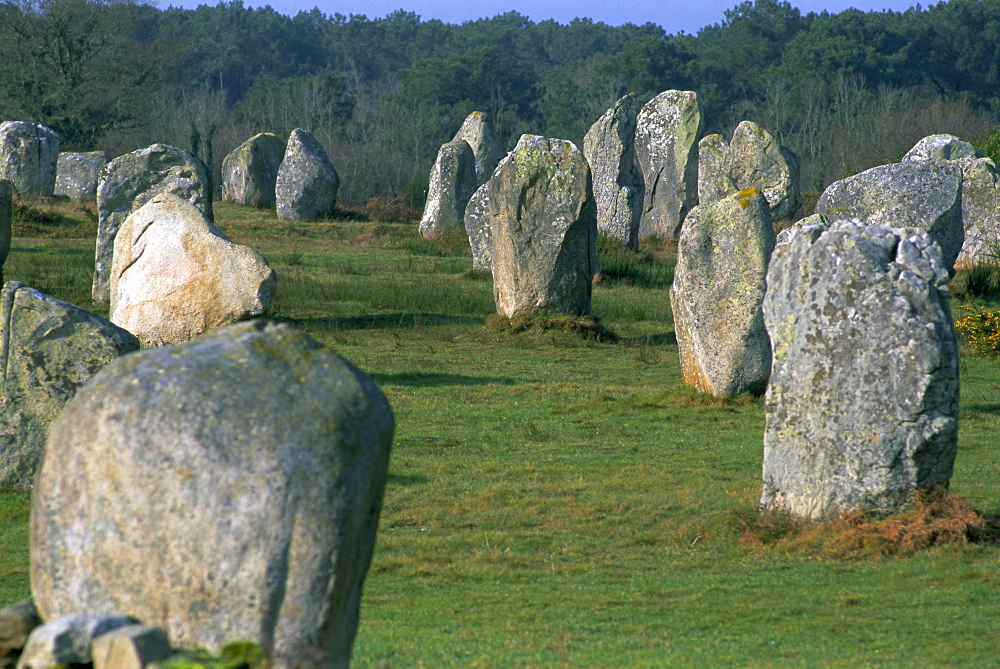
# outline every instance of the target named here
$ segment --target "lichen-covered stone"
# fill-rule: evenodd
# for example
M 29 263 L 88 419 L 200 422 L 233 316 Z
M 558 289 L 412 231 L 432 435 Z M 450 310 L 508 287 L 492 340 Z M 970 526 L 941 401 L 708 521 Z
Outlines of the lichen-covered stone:
M 828 225 L 804 225 L 775 249 L 768 272 L 764 314 L 773 349 L 772 372 L 765 403 L 766 421 L 761 508 L 810 519 L 827 519 L 843 513 L 863 509 L 891 510 L 909 502 L 919 487 L 948 486 L 956 451 L 959 379 L 957 347 L 948 302 L 948 271 L 938 245 L 923 231 L 870 225 L 855 221 L 838 221 Z
M 708 136 L 699 143 L 699 201 L 703 204 L 748 188 L 759 189 L 768 201 L 773 221 L 792 219 L 800 204 L 798 159 L 791 150 L 781 144 L 761 126 L 750 121 L 743 121 L 737 127 L 729 144 L 719 135 Z
M 592 281 L 597 271 L 596 235 L 596 211 L 587 162 L 573 142 L 523 134 L 514 150 L 503 160 L 488 183 L 489 207 L 493 249 L 492 268 L 494 283 L 494 296 L 498 312 L 508 318 L 520 313 L 543 312 L 578 314 L 590 313 Z
M 123 615 L 107 615 L 77 614 L 62 616 L 36 628 L 31 634 L 18 662 L 17 669 L 56 669 L 70 665 L 90 664 L 92 659 L 91 652 L 91 643 L 101 635 L 132 623 Z
M 941 248 L 943 258 L 948 267 L 952 268 L 963 244 L 964 236 L 962 217 L 962 170 L 954 163 L 936 160 L 908 160 L 903 162 L 875 167 L 828 186 L 819 199 L 814 212 L 832 220 L 857 218 L 868 224 L 892 227 L 910 227 L 924 230 Z
M 276 277 L 264 258 L 253 249 L 233 243 L 192 204 L 174 195 L 164 194 L 155 197 L 128 217 L 116 237 L 111 283 L 110 321 L 136 335 L 145 347 L 188 341 L 210 329 L 266 314 L 276 289 Z
M 109 155 L 103 151 L 78 153 L 60 153 L 57 162 L 54 196 L 65 197 L 75 202 L 87 202 L 95 199 L 98 185 L 100 171 L 109 163 Z
M 468 142 L 461 140 L 446 143 L 441 146 L 429 177 L 428 195 L 422 218 L 419 225 L 419 232 L 424 239 L 435 239 L 442 235 L 462 228 L 467 204 L 478 186 L 475 156 Z
M 637 165 L 634 145 L 637 111 L 634 93 L 619 100 L 592 125 L 584 139 L 584 153 L 590 166 L 597 213 L 598 230 L 630 249 L 638 250 L 639 224 L 642 208 L 643 187 L 642 174 Z
M 469 239 L 473 258 L 473 269 L 477 271 L 492 272 L 492 241 L 491 222 L 489 213 L 490 205 L 488 182 L 478 188 L 465 207 L 464 226 Z
M 0 372 L 0 485 L 29 487 L 33 484 L 50 426 L 70 399 L 104 366 L 121 355 L 139 348 L 139 341 L 131 334 L 96 315 L 13 281 L 5 285 L 0 296 L 0 350 L 4 354 Z
M 371 559 L 386 478 L 394 421 L 387 399 L 367 375 L 307 335 L 284 325 L 259 320 L 229 325 L 183 345 L 141 351 L 118 360 L 93 379 L 67 407 L 52 429 L 33 500 L 31 524 L 31 582 L 36 604 L 45 620 L 83 610 L 98 613 L 120 611 L 161 626 L 176 647 L 203 647 L 215 654 L 225 642 L 240 638 L 261 645 L 275 668 L 347 666 L 357 623 L 364 576 Z
M 477 180 L 476 186 L 482 185 L 490 178 L 503 155 L 503 150 L 489 119 L 489 115 L 484 112 L 474 111 L 464 121 L 462 125 L 453 138 L 452 142 L 463 140 L 470 145 L 475 156 L 475 169 Z
M 53 196 L 56 177 L 56 167 L 61 141 L 57 134 L 45 126 L 27 122 L 12 121 L 0 124 L 0 179 L 7 179 L 13 182 L 16 189 L 21 195 L 42 196 Z
M 677 263 L 670 295 L 683 380 L 688 385 L 718 397 L 731 397 L 743 392 L 763 393 L 770 372 L 771 352 L 761 307 L 766 287 L 765 279 L 774 241 L 768 202 L 758 190 L 748 189 L 722 199 L 695 207 L 686 218 L 678 243 Z
M 286 145 L 278 136 L 272 133 L 258 133 L 247 140 L 224 158 L 222 165 L 222 196 L 224 200 L 232 201 L 245 206 L 260 208 L 275 207 L 275 194 L 277 174 L 284 156 Z
M 995 262 L 997 252 L 1000 247 L 1000 183 L 995 164 L 971 144 L 951 135 L 931 135 L 920 140 L 904 157 L 903 161 L 947 160 L 962 170 L 961 207 L 964 236 L 964 243 L 955 263 L 956 268 L 969 267 L 979 262 Z
M 298 128 L 291 132 L 276 179 L 275 192 L 277 217 L 283 220 L 305 220 L 318 218 L 332 211 L 336 204 L 340 181 L 339 176 L 320 143 L 306 130 Z
M 669 90 L 659 94 L 642 107 L 637 117 L 635 148 L 644 183 L 644 196 L 639 231 L 639 237 L 676 238 L 679 234 L 683 220 L 689 210 L 697 203 L 698 169 L 697 143 L 703 126 L 696 92 Z
M 903 160 L 953 160 L 975 159 L 983 157 L 983 153 L 969 143 L 955 136 L 947 134 L 935 134 L 923 138 L 904 156 Z
M 155 144 L 146 148 L 115 158 L 102 170 L 97 191 L 98 214 L 99 218 L 95 257 L 95 270 L 92 294 L 95 302 L 106 305 L 110 298 L 110 278 L 115 237 L 127 217 L 154 197 L 163 193 L 171 193 L 188 201 L 199 209 L 209 220 L 213 220 L 208 174 L 201 160 L 187 151 L 163 144 Z

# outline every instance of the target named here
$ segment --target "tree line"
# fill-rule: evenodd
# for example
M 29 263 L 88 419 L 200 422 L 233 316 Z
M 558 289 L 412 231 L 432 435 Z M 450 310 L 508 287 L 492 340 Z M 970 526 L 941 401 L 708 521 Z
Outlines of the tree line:
M 456 26 L 400 10 L 382 19 L 309 11 L 288 18 L 270 8 L 248 9 L 239 0 L 193 9 L 160 9 L 136 0 L 2 0 L 0 14 L 0 120 L 27 120 L 46 124 L 62 136 L 65 150 L 105 150 L 114 156 L 160 141 L 196 151 L 217 171 L 223 156 L 255 132 L 270 131 L 286 136 L 295 127 L 307 128 L 324 144 L 343 179 L 342 201 L 358 206 L 370 198 L 407 194 L 417 205 L 436 152 L 472 111 L 486 111 L 509 148 L 524 131 L 581 142 L 588 127 L 620 96 L 633 91 L 641 104 L 667 88 L 697 90 L 707 131 L 728 134 L 743 119 L 758 121 L 800 156 L 804 191 L 815 191 L 844 176 L 897 158 L 923 135 L 946 131 L 976 142 L 986 137 L 1000 116 L 1000 0 L 952 0 L 901 12 L 802 13 L 788 2 L 773 0 L 744 1 L 726 12 L 723 21 L 692 34 L 669 34 L 655 24 L 610 26 L 581 17 L 565 25 L 550 21 L 534 22 L 514 11 Z

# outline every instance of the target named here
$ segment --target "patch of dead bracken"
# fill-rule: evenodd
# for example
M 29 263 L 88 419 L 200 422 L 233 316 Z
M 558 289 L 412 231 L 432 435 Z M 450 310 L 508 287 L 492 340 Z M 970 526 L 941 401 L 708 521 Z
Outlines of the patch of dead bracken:
M 841 560 L 867 560 L 878 561 L 893 557 L 902 557 L 937 546 L 952 544 L 985 544 L 1000 545 L 1000 516 L 975 511 L 966 500 L 940 487 L 918 491 L 912 504 L 896 513 L 858 512 L 848 514 L 827 522 L 816 523 L 795 519 L 783 514 L 747 512 L 737 514 L 736 527 L 742 544 L 761 550 L 769 550 L 808 557 Z

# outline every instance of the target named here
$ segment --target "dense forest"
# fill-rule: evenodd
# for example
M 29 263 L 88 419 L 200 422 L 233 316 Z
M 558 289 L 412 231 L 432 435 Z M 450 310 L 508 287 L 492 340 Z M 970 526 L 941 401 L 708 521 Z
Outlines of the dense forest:
M 532 22 L 515 11 L 455 26 L 401 11 L 380 19 L 310 11 L 289 18 L 269 8 L 249 9 L 238 0 L 194 9 L 161 9 L 133 0 L 3 0 L 0 13 L 0 120 L 27 120 L 47 124 L 63 137 L 63 150 L 105 150 L 115 156 L 159 141 L 194 150 L 217 170 L 225 154 L 257 131 L 286 134 L 296 127 L 308 128 L 325 145 L 342 178 L 342 201 L 355 207 L 373 197 L 407 196 L 417 205 L 438 147 L 452 136 L 467 113 L 487 111 L 508 147 L 525 131 L 580 142 L 590 124 L 621 95 L 634 91 L 642 103 L 668 88 L 697 90 L 707 131 L 728 134 L 743 118 L 759 122 L 800 156 L 804 191 L 819 191 L 829 182 L 874 165 L 896 160 L 922 135 L 945 131 L 981 142 L 1000 117 L 1000 0 L 953 0 L 900 12 L 802 13 L 787 2 L 759 0 L 734 6 L 723 21 L 692 34 L 669 34 L 655 24 L 611 26 L 581 18 L 564 25 L 552 21 Z

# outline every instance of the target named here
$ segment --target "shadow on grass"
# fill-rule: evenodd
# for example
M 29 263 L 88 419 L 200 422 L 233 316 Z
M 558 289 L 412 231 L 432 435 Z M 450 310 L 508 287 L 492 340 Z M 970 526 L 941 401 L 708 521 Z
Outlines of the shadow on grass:
M 477 377 L 454 374 L 442 373 L 410 372 L 402 372 L 390 374 L 371 373 L 370 375 L 377 384 L 396 385 L 414 387 L 433 387 L 449 385 L 455 385 L 478 386 L 495 384 L 502 385 L 511 385 L 515 383 L 514 379 L 503 377 Z
M 280 317 L 274 319 L 302 329 L 344 330 L 361 329 L 383 329 L 428 326 L 455 325 L 480 325 L 482 321 L 476 318 L 460 316 L 438 314 L 392 313 L 390 314 L 372 314 L 360 316 L 344 317 L 318 317 L 301 319 Z
M 428 480 L 426 477 L 418 475 L 394 474 L 389 474 L 387 480 L 388 483 L 393 485 L 408 486 L 424 483 Z
M 962 414 L 969 416 L 978 414 L 983 415 L 1000 416 L 1000 403 L 995 403 L 986 402 L 982 403 L 963 403 L 961 407 Z
M 677 343 L 675 332 L 671 331 L 666 333 L 636 337 L 628 337 L 622 339 L 622 343 L 629 346 L 644 345 L 655 346 L 676 345 Z

